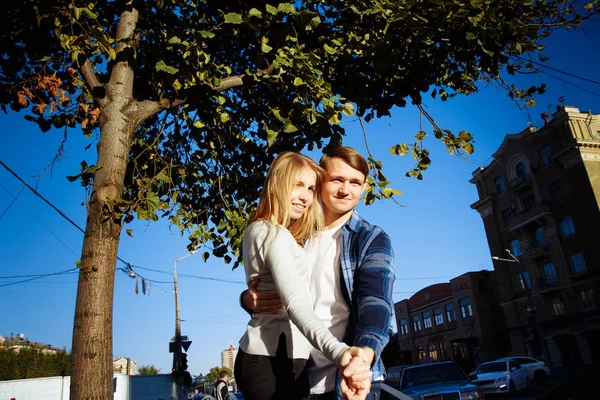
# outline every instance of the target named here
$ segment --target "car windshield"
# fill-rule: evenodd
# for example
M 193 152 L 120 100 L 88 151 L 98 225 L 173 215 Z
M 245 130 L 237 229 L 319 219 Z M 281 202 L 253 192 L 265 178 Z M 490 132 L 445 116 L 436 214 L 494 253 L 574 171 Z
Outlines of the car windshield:
M 469 380 L 462 370 L 453 364 L 432 364 L 406 369 L 404 372 L 402 380 L 402 389 L 434 383 L 443 382 L 462 380 Z
M 495 372 L 506 372 L 507 370 L 507 363 L 505 362 L 491 362 L 489 363 L 481 364 L 477 369 L 475 373 L 478 374 L 490 373 Z

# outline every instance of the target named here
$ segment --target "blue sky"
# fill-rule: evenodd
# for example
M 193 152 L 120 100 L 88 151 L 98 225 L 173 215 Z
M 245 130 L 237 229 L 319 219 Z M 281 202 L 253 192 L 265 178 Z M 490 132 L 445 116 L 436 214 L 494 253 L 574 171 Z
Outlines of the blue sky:
M 506 134 L 518 133 L 530 124 L 541 126 L 542 111 L 554 112 L 562 95 L 566 104 L 600 114 L 600 86 L 548 70 L 550 74 L 578 87 L 544 74 L 517 77 L 515 82 L 523 86 L 546 81 L 549 92 L 537 98 L 538 106 L 522 111 L 496 88 L 484 87 L 475 95 L 455 99 L 444 103 L 425 97 L 425 107 L 442 127 L 453 131 L 468 130 L 475 136 L 475 153 L 466 160 L 447 155 L 446 149 L 432 138 L 427 139 L 433 162 L 422 181 L 403 177 L 413 165 L 413 158 L 389 156 L 389 146 L 412 139 L 419 129 L 419 114 L 414 107 L 394 110 L 392 117 L 373 121 L 366 126 L 370 149 L 375 158 L 384 161 L 384 171 L 394 187 L 404 192 L 398 199 L 402 207 L 390 202 L 357 207 L 362 216 L 385 229 L 392 239 L 396 256 L 396 278 L 393 300 L 398 301 L 431 284 L 442 282 L 468 271 L 493 268 L 481 219 L 469 206 L 477 200 L 475 187 L 468 182 L 473 171 L 481 165 L 487 165 Z M 25 279 L 5 277 L 55 273 L 73 268 L 80 255 L 83 234 L 27 189 L 5 169 L 0 168 L 0 336 L 23 333 L 31 340 L 69 349 L 71 345 L 77 274 L 60 274 L 20 284 L 10 284 Z M 138 221 L 132 224 L 134 238 L 123 235 L 119 255 L 146 278 L 168 283 L 152 283 L 149 294 L 134 293 L 135 281 L 117 270 L 115 285 L 114 318 L 114 356 L 133 357 L 139 365 L 153 364 L 164 372 L 170 372 L 172 358 L 167 345 L 174 332 L 173 262 L 186 253 L 187 240 L 164 221 L 148 224 Z M 178 262 L 180 305 L 183 333 L 193 341 L 188 357 L 191 374 L 206 373 L 211 367 L 220 365 L 220 352 L 239 341 L 249 317 L 238 307 L 238 295 L 245 288 L 242 268 L 235 270 L 211 257 L 205 264 L 197 254 Z M 96 163 L 95 146 L 83 150 L 91 142 L 75 130 L 69 131 L 64 156 L 56 166 L 39 177 L 56 153 L 64 133 L 60 131 L 41 132 L 19 114 L 0 115 L 0 159 L 81 227 L 85 226 L 85 192 L 78 183 L 70 183 L 64 176 L 78 174 L 80 162 Z M 599 22 L 591 22 L 583 30 L 559 33 L 547 42 L 548 65 L 599 82 L 600 54 L 597 50 L 600 34 Z M 348 135 L 345 143 L 366 152 L 359 123 L 347 117 L 344 122 Z M 432 133 L 431 125 L 424 123 L 425 131 Z

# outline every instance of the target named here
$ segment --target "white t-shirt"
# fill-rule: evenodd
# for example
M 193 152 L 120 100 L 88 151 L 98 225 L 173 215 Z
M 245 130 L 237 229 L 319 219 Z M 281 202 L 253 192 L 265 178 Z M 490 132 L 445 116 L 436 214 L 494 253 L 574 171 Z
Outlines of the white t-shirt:
M 280 334 L 285 333 L 287 340 L 287 354 L 289 358 L 308 359 L 312 347 L 319 348 L 332 360 L 336 360 L 349 347 L 332 336 L 313 311 L 311 298 L 308 287 L 308 260 L 306 251 L 297 244 L 290 232 L 286 229 L 266 221 L 260 221 L 249 224 L 244 233 L 243 243 L 244 265 L 247 283 L 257 278 L 261 279 L 257 290 L 261 292 L 278 292 L 286 308 L 274 314 L 253 314 L 246 331 L 240 342 L 240 347 L 246 354 L 275 356 Z
M 340 255 L 341 229 L 343 225 L 317 233 L 310 241 L 307 246 L 310 269 L 309 273 L 310 291 L 313 298 L 315 314 L 338 340 L 342 340 L 349 315 L 349 309 L 342 293 L 340 279 Z M 312 394 L 320 394 L 335 390 L 335 381 L 337 370 L 337 366 L 326 358 L 321 351 L 312 348 L 309 366 L 309 377 Z

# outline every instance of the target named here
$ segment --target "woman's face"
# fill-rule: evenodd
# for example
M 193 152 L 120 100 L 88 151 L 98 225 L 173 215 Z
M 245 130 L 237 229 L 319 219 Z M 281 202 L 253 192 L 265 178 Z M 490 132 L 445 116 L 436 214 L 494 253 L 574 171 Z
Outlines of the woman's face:
M 308 167 L 304 167 L 300 172 L 297 180 L 292 190 L 291 196 L 291 205 L 290 217 L 293 221 L 299 219 L 313 203 L 316 186 L 316 174 L 314 170 Z

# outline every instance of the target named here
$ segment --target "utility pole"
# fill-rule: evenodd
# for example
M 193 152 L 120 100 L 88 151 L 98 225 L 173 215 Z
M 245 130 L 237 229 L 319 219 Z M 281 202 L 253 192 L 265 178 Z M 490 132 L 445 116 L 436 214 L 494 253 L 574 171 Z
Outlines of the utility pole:
M 181 336 L 179 301 L 178 296 L 178 287 L 177 264 L 180 261 L 194 254 L 197 250 L 194 250 L 175 260 L 174 265 L 174 282 L 175 310 L 175 336 L 169 344 L 169 351 L 173 353 L 173 367 L 172 371 L 176 378 L 177 390 L 177 400 L 183 400 L 184 374 L 187 369 L 187 354 L 182 351 L 187 351 L 191 343 L 187 336 Z

